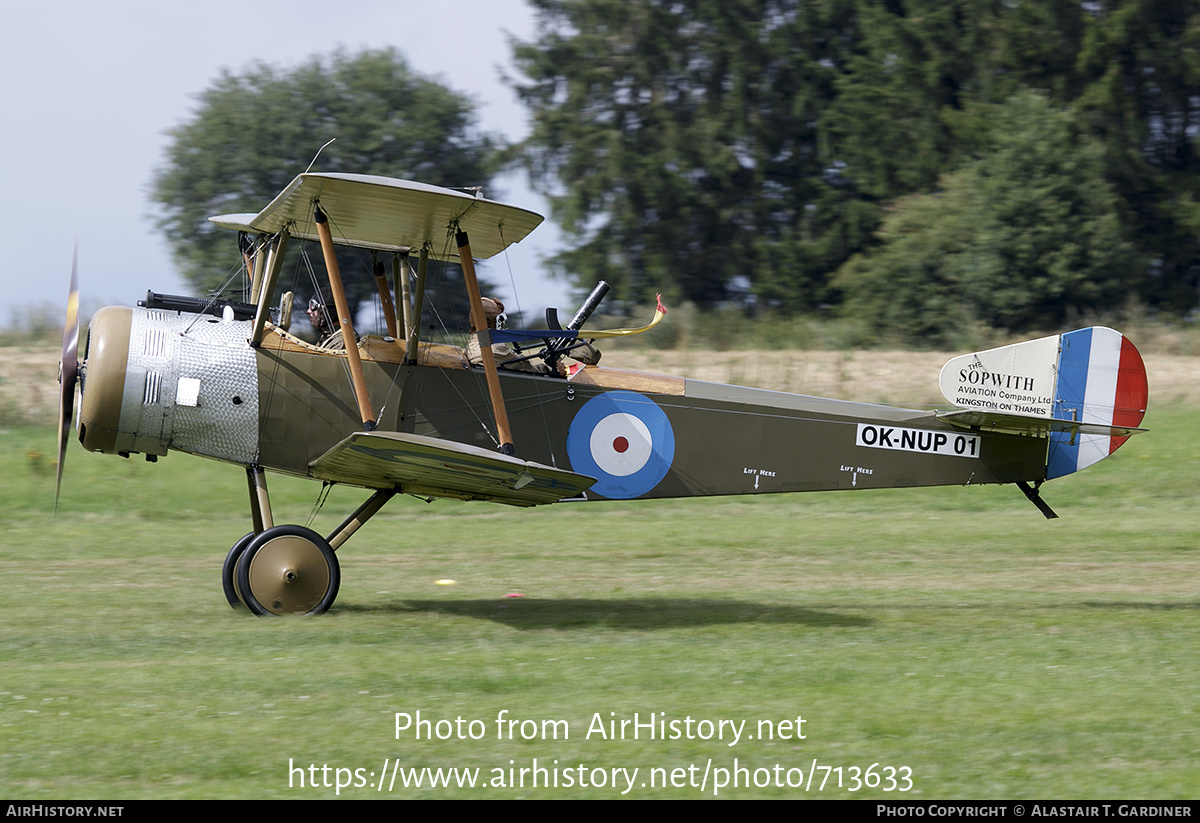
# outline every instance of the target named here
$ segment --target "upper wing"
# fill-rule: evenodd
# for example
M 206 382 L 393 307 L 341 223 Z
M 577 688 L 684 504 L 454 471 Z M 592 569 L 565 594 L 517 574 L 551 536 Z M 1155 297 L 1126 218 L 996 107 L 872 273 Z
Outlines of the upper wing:
M 310 475 L 319 479 L 355 484 L 371 488 L 394 488 L 419 496 L 488 500 L 519 506 L 534 506 L 577 496 L 595 483 L 595 478 L 500 454 L 473 446 L 414 434 L 376 431 L 353 433 L 310 464 Z
M 334 243 L 388 251 L 404 251 L 428 247 L 433 258 L 458 261 L 457 245 L 447 242 L 447 230 L 454 226 L 470 234 L 472 255 L 485 260 L 524 238 L 544 220 L 542 216 L 529 210 L 476 197 L 463 192 L 405 180 L 362 174 L 304 173 L 295 178 L 268 206 L 257 214 L 228 214 L 209 218 L 211 222 L 229 229 L 273 234 L 288 226 L 291 235 L 311 240 L 317 239 L 312 207 L 317 201 L 329 216 Z

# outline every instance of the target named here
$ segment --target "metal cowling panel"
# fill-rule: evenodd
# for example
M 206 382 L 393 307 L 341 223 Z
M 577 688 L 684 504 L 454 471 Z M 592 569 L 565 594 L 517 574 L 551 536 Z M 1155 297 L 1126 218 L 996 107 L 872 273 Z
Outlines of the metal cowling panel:
M 250 321 L 226 321 L 186 314 L 175 317 L 178 326 L 178 381 L 173 396 L 175 408 L 170 448 L 249 465 L 258 461 L 258 397 L 257 374 L 254 351 L 248 343 L 251 327 Z

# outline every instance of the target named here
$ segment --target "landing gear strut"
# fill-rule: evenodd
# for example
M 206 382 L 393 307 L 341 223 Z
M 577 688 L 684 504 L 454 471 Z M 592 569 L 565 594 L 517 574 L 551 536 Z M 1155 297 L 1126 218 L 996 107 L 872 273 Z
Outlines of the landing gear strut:
M 378 490 L 351 515 L 327 538 L 305 527 L 296 525 L 274 526 L 263 468 L 248 465 L 246 469 L 254 530 L 236 542 L 226 557 L 222 571 L 222 586 L 228 602 L 233 609 L 245 605 L 254 615 L 321 614 L 329 609 L 337 595 L 340 584 L 340 567 L 334 552 L 389 500 L 396 494 L 395 490 Z

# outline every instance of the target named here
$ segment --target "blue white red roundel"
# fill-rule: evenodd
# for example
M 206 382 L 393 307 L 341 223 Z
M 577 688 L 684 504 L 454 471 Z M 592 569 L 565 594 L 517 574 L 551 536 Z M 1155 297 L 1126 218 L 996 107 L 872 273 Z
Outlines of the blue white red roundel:
M 665 477 L 673 462 L 675 443 L 672 427 L 666 415 L 658 405 L 643 395 L 626 391 L 610 391 L 590 399 L 574 417 L 568 431 L 567 450 L 574 471 L 596 477 L 598 482 L 590 489 L 607 498 L 626 499 L 637 497 L 650 491 Z

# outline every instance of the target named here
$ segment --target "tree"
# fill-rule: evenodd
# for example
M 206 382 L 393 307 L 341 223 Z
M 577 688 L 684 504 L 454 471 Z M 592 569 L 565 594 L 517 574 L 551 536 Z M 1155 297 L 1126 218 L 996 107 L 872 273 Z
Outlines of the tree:
M 449 187 L 486 185 L 498 166 L 497 139 L 476 130 L 472 100 L 412 71 L 398 51 L 386 49 L 349 55 L 339 50 L 327 58 L 314 57 L 290 71 L 259 63 L 241 74 L 224 71 L 211 87 L 199 95 L 193 119 L 171 130 L 166 164 L 155 177 L 151 196 L 163 209 L 159 222 L 184 277 L 200 291 L 217 286 L 236 254 L 231 233 L 213 226 L 206 218 L 222 213 L 259 211 L 297 174 L 304 171 L 319 148 L 333 137 L 337 140 L 320 154 L 315 170 L 367 173 L 406 178 Z M 367 274 L 349 258 L 344 266 L 348 291 L 354 303 L 375 289 Z
M 969 217 L 972 193 L 963 173 L 944 176 L 938 192 L 915 194 L 898 200 L 889 207 L 876 234 L 877 247 L 854 255 L 834 274 L 833 283 L 847 296 L 841 313 L 860 321 L 869 336 L 859 344 L 873 345 L 912 342 L 936 345 L 952 344 L 955 330 L 978 322 L 962 290 L 960 277 L 970 264 L 963 259 L 972 243 L 973 233 Z
M 1087 84 L 1074 104 L 1090 134 L 1105 144 L 1110 178 L 1125 205 L 1134 239 L 1151 260 L 1150 275 L 1140 285 L 1141 296 L 1149 303 L 1181 314 L 1200 303 L 1200 93 L 1200 0 L 1103 0 L 1093 5 L 1076 63 Z
M 929 190 L 947 169 L 961 159 L 963 136 L 955 132 L 956 112 L 962 112 L 970 102 L 985 94 L 987 42 L 993 19 L 982 4 L 968 0 L 893 0 L 883 5 L 867 0 L 856 4 L 849 41 L 839 62 L 835 96 L 821 122 L 829 159 L 836 164 L 840 174 L 862 199 L 883 203 L 916 191 Z
M 741 273 L 766 281 L 777 267 L 826 258 L 832 208 L 814 214 L 812 206 L 839 198 L 837 187 L 824 176 L 817 128 L 825 104 L 833 96 L 835 37 L 826 37 L 851 3 L 810 4 L 792 0 L 635 0 L 533 0 L 540 18 L 537 41 L 514 44 L 516 61 L 525 79 L 513 84 L 533 115 L 533 133 L 524 146 L 534 180 L 550 195 L 553 211 L 574 244 L 557 262 L 577 273 L 581 288 L 601 276 L 613 283 L 618 300 L 641 302 L 661 290 L 708 307 L 724 299 L 728 282 Z M 814 289 L 799 289 L 819 302 L 819 262 L 788 273 L 792 285 L 811 271 Z
M 553 215 L 565 228 L 570 247 L 556 261 L 584 286 L 603 276 L 629 301 L 645 300 L 658 289 L 706 307 L 721 304 L 734 278 L 749 280 L 760 303 L 796 312 L 845 301 L 862 308 L 875 298 L 858 292 L 884 264 L 905 266 L 895 251 L 904 247 L 922 260 L 905 277 L 924 271 L 938 289 L 958 256 L 936 257 L 937 243 L 909 217 L 940 215 L 949 191 L 965 181 L 976 224 L 967 226 L 971 267 L 952 277 L 980 321 L 1012 328 L 1063 318 L 1068 306 L 1101 308 L 1101 297 L 1123 303 L 1117 284 L 1152 304 L 1181 314 L 1197 305 L 1200 292 L 1200 0 L 1013 0 L 827 0 L 531 0 L 540 15 L 537 37 L 514 47 L 522 78 L 513 83 L 533 114 L 534 130 L 524 147 L 535 181 L 551 198 Z M 992 119 L 1033 131 L 1006 143 Z M 915 306 L 909 326 L 926 336 L 931 315 Z M 1042 136 L 1064 151 L 1061 164 L 1038 151 Z M 854 265 L 832 275 L 856 254 Z
M 960 110 L 979 88 L 978 75 L 992 18 L 987 4 L 972 0 L 832 0 L 826 3 L 780 0 L 534 0 L 540 26 L 535 42 L 515 44 L 516 61 L 525 78 L 516 88 L 533 113 L 534 131 L 526 143 L 533 177 L 551 197 L 554 212 L 573 244 L 558 262 L 579 272 L 581 286 L 600 276 L 613 280 L 627 299 L 642 300 L 656 290 L 669 290 L 706 308 L 724 300 L 730 280 L 744 274 L 763 303 L 803 312 L 837 297 L 828 287 L 828 274 L 870 241 L 887 201 L 933 185 L 960 153 L 947 110 Z
M 998 328 L 1056 327 L 1067 321 L 1070 311 L 1098 311 L 1122 305 L 1146 271 L 1123 234 L 1119 199 L 1106 178 L 1104 145 L 1080 133 L 1070 112 L 1050 106 L 1045 98 L 1028 90 L 1014 96 L 993 115 L 993 138 L 988 153 L 968 169 L 973 192 L 972 216 L 976 231 L 972 268 L 963 275 L 962 285 L 981 319 Z
M 972 323 L 1013 330 L 1057 328 L 1075 314 L 1100 311 L 1122 304 L 1146 269 L 1122 233 L 1119 199 L 1105 178 L 1104 147 L 1097 141 L 1080 135 L 1070 112 L 1052 107 L 1042 95 L 1022 91 L 1001 106 L 989 106 L 981 116 L 992 124 L 983 156 L 942 179 L 938 193 L 914 195 L 898 202 L 884 220 L 877 250 L 854 257 L 835 277 L 848 296 L 844 310 L 897 337 L 939 344 L 951 343 L 957 330 Z

